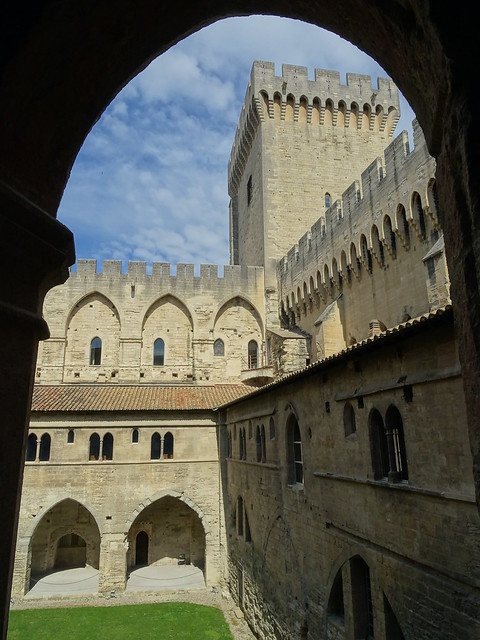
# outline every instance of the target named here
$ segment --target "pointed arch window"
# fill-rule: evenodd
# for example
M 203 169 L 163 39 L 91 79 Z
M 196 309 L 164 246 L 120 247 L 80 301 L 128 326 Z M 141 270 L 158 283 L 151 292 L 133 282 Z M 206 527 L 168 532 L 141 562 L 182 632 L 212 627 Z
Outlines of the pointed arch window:
M 165 359 L 165 344 L 163 338 L 159 338 L 154 341 L 153 366 L 163 366 Z
M 331 197 L 329 192 L 325 193 L 325 207 L 326 209 L 330 208 L 331 204 Z
M 287 461 L 288 485 L 303 484 L 304 476 L 303 462 L 302 443 L 300 430 L 298 422 L 295 416 L 291 415 L 287 422 Z
M 32 433 L 28 436 L 26 452 L 26 461 L 33 462 L 36 460 L 37 450 L 37 438 L 36 434 Z
M 375 480 L 380 480 L 388 477 L 389 466 L 388 461 L 388 453 L 386 433 L 382 417 L 377 409 L 373 409 L 370 415 L 369 422 L 369 431 L 373 471 Z
M 138 443 L 139 441 L 139 433 L 138 429 L 133 429 L 132 433 L 131 438 L 132 443 Z
M 152 435 L 151 440 L 151 451 L 150 458 L 153 460 L 160 459 L 161 453 L 161 438 L 160 433 L 156 432 Z
M 385 420 L 387 443 L 389 458 L 389 479 L 395 481 L 408 480 L 408 473 L 407 460 L 404 436 L 403 421 L 399 410 L 392 404 L 387 410 Z
M 174 456 L 174 437 L 172 433 L 171 432 L 167 432 L 164 437 L 164 458 L 167 459 L 172 459 Z
M 225 354 L 225 349 L 223 340 L 219 339 L 216 339 L 214 343 L 213 348 L 214 356 L 224 356 Z
M 113 460 L 113 451 L 114 439 L 112 433 L 106 433 L 103 438 L 102 447 L 102 460 Z
M 100 438 L 99 434 L 95 433 L 90 436 L 89 445 L 89 460 L 93 461 L 99 459 L 100 453 Z
M 97 336 L 92 339 L 90 346 L 90 365 L 101 365 L 102 347 L 102 340 Z
M 251 340 L 248 344 L 248 369 L 254 369 L 258 368 L 258 345 L 255 340 Z
M 48 433 L 44 433 L 41 437 L 40 441 L 39 452 L 39 461 L 49 461 L 50 457 L 51 441 L 51 437 Z
M 67 438 L 67 443 L 70 444 L 74 443 L 75 439 L 75 434 L 73 429 L 71 429 L 68 431 Z

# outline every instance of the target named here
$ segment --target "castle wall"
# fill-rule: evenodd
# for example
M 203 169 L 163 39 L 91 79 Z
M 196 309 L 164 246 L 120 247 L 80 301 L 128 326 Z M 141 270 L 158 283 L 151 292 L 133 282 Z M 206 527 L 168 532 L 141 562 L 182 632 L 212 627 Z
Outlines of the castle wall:
M 36 382 L 40 384 L 66 382 L 140 382 L 237 381 L 241 367 L 241 360 L 247 358 L 249 340 L 256 339 L 261 353 L 264 349 L 264 324 L 263 269 L 258 267 L 225 266 L 223 277 L 218 277 L 218 266 L 202 264 L 200 276 L 195 276 L 193 265 L 178 264 L 176 276 L 170 275 L 170 264 L 153 263 L 151 275 L 146 273 L 146 263 L 130 262 L 127 273 L 121 273 L 121 262 L 104 261 L 102 270 L 97 272 L 96 260 L 79 260 L 76 272 L 72 272 L 65 284 L 52 290 L 47 296 L 44 305 L 44 315 L 50 330 L 50 339 L 42 343 L 37 361 Z M 216 339 L 225 316 L 225 307 L 234 303 L 242 307 L 242 313 L 237 312 L 225 342 L 224 355 L 214 356 L 213 344 Z M 90 344 L 96 336 L 102 340 L 101 364 L 90 364 Z M 162 365 L 153 365 L 153 344 L 158 337 L 164 341 L 164 358 Z
M 275 262 L 288 251 L 295 236 L 295 230 L 300 231 L 312 225 L 325 208 L 325 199 L 327 192 L 332 200 L 339 198 L 344 189 L 357 177 L 368 163 L 381 154 L 391 137 L 399 116 L 398 91 L 390 80 L 380 79 L 376 88 L 372 87 L 371 78 L 348 73 L 346 85 L 341 85 L 339 73 L 315 69 L 315 80 L 309 80 L 306 68 L 283 64 L 281 76 L 275 76 L 273 63 L 254 62 L 252 73 L 229 162 L 229 192 L 238 210 L 239 246 L 238 257 L 240 264 L 265 264 L 267 286 L 275 286 Z M 252 202 L 246 200 L 250 179 L 253 185 Z
M 425 330 L 398 332 L 364 347 L 290 377 L 226 408 L 225 438 L 232 438 L 232 457 L 225 459 L 225 497 L 230 587 L 258 638 L 290 637 L 339 638 L 366 637 L 365 625 L 370 617 L 375 638 L 443 638 L 451 640 L 479 637 L 480 629 L 476 612 L 479 602 L 478 541 L 480 522 L 476 508 L 465 420 L 465 406 L 451 318 L 448 322 L 424 322 Z M 375 414 L 386 423 L 394 412 L 401 417 L 405 446 L 403 479 L 390 475 L 377 479 L 372 452 Z M 300 482 L 291 479 L 289 426 L 294 419 L 299 423 L 303 477 Z M 259 459 L 256 428 L 266 426 L 265 457 Z M 371 614 L 361 592 L 367 576 L 370 587 Z M 240 433 L 245 430 L 246 454 L 241 458 Z M 354 419 L 345 409 L 349 403 Z
M 381 326 L 391 327 L 449 301 L 448 274 L 438 274 L 437 283 L 430 286 L 424 259 L 436 243 L 441 233 L 436 213 L 435 190 L 435 161 L 428 155 L 421 129 L 414 123 L 414 150 L 409 151 L 407 134 L 403 133 L 388 146 L 382 159 L 375 161 L 363 172 L 361 182 L 353 183 L 330 208 L 301 238 L 278 264 L 277 271 L 282 308 L 291 321 L 315 337 L 320 333 L 319 321 L 336 297 L 344 347 L 369 336 L 370 323 L 374 320 Z M 338 351 L 339 345 L 330 350 L 320 337 L 312 354 L 314 360 Z M 441 249 L 436 257 L 444 254 Z
M 45 432 L 51 436 L 50 460 L 26 462 L 21 504 L 14 581 L 14 597 L 21 597 L 28 592 L 31 571 L 40 573 L 53 567 L 59 538 L 66 533 L 76 532 L 86 538 L 90 545 L 87 562 L 95 568 L 100 568 L 99 591 L 108 595 L 112 589 L 122 591 L 125 587 L 127 568 L 134 564 L 135 534 L 140 530 L 146 530 L 150 536 L 150 562 L 172 559 L 176 561 L 180 554 L 185 554 L 187 561 L 204 570 L 207 585 L 218 584 L 223 572 L 221 550 L 223 535 L 223 524 L 219 517 L 219 499 L 220 493 L 216 418 L 212 412 L 147 412 L 103 412 L 99 414 L 61 413 L 32 415 L 30 430 L 39 440 Z M 99 433 L 101 444 L 107 432 L 113 435 L 113 460 L 90 460 L 89 455 L 89 440 L 93 433 Z M 173 435 L 173 456 L 151 459 L 151 436 L 159 432 L 163 443 L 167 432 Z M 132 431 L 138 429 L 138 442 L 132 442 Z M 68 431 L 74 431 L 74 442 L 68 443 Z

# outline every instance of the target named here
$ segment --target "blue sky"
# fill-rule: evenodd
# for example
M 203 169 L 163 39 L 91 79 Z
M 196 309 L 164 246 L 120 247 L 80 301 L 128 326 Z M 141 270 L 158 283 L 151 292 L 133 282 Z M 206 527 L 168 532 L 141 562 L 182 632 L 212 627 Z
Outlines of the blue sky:
M 74 233 L 77 258 L 97 258 L 99 269 L 104 258 L 123 260 L 125 270 L 128 260 L 158 261 L 195 263 L 197 272 L 200 264 L 229 264 L 227 165 L 253 60 L 273 61 L 280 76 L 282 63 L 306 66 L 312 79 L 315 68 L 338 70 L 344 83 L 346 72 L 370 74 L 375 87 L 377 77 L 387 77 L 386 73 L 377 63 L 351 44 L 336 35 L 306 23 L 282 18 L 256 16 L 224 20 L 205 28 L 176 45 L 154 61 L 118 94 L 89 134 L 77 157 L 57 215 Z M 402 97 L 402 117 L 395 132 L 409 131 L 411 146 L 411 122 L 415 115 Z

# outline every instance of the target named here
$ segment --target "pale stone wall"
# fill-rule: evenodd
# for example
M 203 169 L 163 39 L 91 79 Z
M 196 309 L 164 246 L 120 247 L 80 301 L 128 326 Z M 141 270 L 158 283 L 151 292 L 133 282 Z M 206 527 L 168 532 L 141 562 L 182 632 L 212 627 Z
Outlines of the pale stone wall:
M 218 584 L 222 577 L 221 545 L 224 533 L 219 508 L 220 495 L 216 417 L 211 412 L 116 413 L 112 415 L 82 415 L 77 413 L 33 416 L 30 431 L 37 434 L 49 433 L 52 439 L 50 460 L 46 462 L 27 462 L 24 477 L 14 581 L 14 597 L 22 597 L 28 590 L 30 572 L 40 572 L 54 567 L 58 540 L 63 534 L 75 532 L 87 541 L 87 562 L 100 570 L 100 591 L 110 593 L 111 589 L 121 590 L 125 587 L 126 571 L 133 561 L 135 535 L 140 529 L 151 531 L 149 563 L 164 558 L 175 559 L 184 552 L 188 561 L 205 571 L 207 585 Z M 112 433 L 114 440 L 113 460 L 89 461 L 89 439 L 92 433 Z M 163 439 L 168 431 L 174 436 L 174 454 L 172 459 L 150 459 L 151 436 L 157 431 Z M 67 433 L 71 428 L 75 433 L 74 443 L 67 444 Z M 132 429 L 138 429 L 138 443 L 132 443 Z
M 406 134 L 402 134 L 386 149 L 383 163 L 375 162 L 363 172 L 361 183 L 353 184 L 314 226 L 298 242 L 278 264 L 279 293 L 284 315 L 311 335 L 314 348 L 312 360 L 320 359 L 367 337 L 373 320 L 386 327 L 392 327 L 410 317 L 415 317 L 449 302 L 448 274 L 442 244 L 431 259 L 440 262 L 434 288 L 430 285 L 425 260 L 442 234 L 436 214 L 434 191 L 435 177 L 435 162 L 427 153 L 424 137 L 418 125 L 414 122 L 414 148 L 410 153 Z M 336 336 L 332 345 L 324 334 L 335 332 L 334 327 L 326 328 L 324 320 L 332 324 L 331 314 L 335 307 L 338 312 L 338 328 L 343 335 Z M 378 172 L 380 166 L 385 166 L 385 171 Z M 405 225 L 401 214 L 405 212 Z M 420 216 L 423 220 L 423 234 Z
M 266 287 L 275 287 L 275 264 L 294 243 L 296 235 L 311 226 L 325 209 L 325 197 L 328 192 L 333 203 L 352 181 L 359 177 L 365 166 L 381 154 L 391 138 L 400 114 L 397 87 L 388 79 L 379 79 L 377 88 L 372 86 L 370 77 L 347 73 L 346 85 L 341 84 L 339 73 L 315 69 L 315 80 L 309 80 L 306 68 L 283 64 L 281 76 L 276 76 L 273 62 L 255 62 L 252 71 L 229 163 L 229 194 L 234 200 L 238 218 L 238 259 L 240 264 L 259 264 L 266 267 Z M 253 187 L 251 203 L 247 198 L 250 179 Z
M 97 272 L 96 260 L 79 260 L 76 272 L 72 272 L 64 285 L 55 288 L 47 295 L 44 305 L 44 315 L 52 336 L 41 344 L 37 362 L 36 383 L 87 382 L 177 382 L 199 381 L 237 382 L 241 368 L 241 361 L 247 359 L 249 339 L 257 339 L 261 353 L 265 349 L 263 268 L 257 267 L 224 266 L 224 277 L 218 277 L 218 266 L 201 265 L 200 276 L 195 276 L 193 265 L 177 265 L 177 274 L 171 277 L 169 264 L 153 263 L 151 274 L 146 274 L 146 263 L 129 263 L 127 274 L 121 272 L 121 262 L 104 260 L 102 271 Z M 101 365 L 90 365 L 90 343 L 95 336 L 102 339 Z M 164 366 L 153 366 L 153 343 L 158 338 L 163 338 L 165 346 Z M 221 359 L 214 358 L 213 345 L 215 338 L 221 336 L 225 343 L 225 353 Z
M 406 638 L 473 639 L 479 636 L 480 628 L 476 612 L 479 602 L 478 542 L 480 534 L 480 521 L 476 507 L 465 417 L 465 405 L 451 317 L 447 323 L 428 323 L 425 331 L 396 334 L 395 339 L 384 339 L 292 376 L 226 408 L 226 433 L 232 437 L 232 457 L 225 460 L 228 483 L 224 484 L 230 584 L 236 598 L 243 592 L 242 608 L 259 638 L 297 637 L 331 638 L 363 637 L 352 631 L 366 611 L 356 596 L 358 558 L 362 558 L 370 572 L 375 638 L 394 638 L 397 623 Z M 400 412 L 404 431 L 408 480 L 374 480 L 369 431 L 374 408 L 384 417 L 392 404 Z M 290 415 L 296 415 L 300 429 L 304 475 L 303 484 L 289 484 L 286 427 Z M 271 418 L 275 423 L 274 438 L 267 429 L 266 462 L 257 462 L 255 437 L 249 438 L 249 425 L 268 424 Z M 340 570 L 343 576 L 344 617 L 337 619 L 334 605 L 327 609 L 334 581 Z M 347 436 L 343 416 L 346 403 L 351 402 L 356 420 L 356 430 Z M 239 460 L 239 433 L 246 429 L 246 459 Z M 237 505 L 240 496 L 244 506 L 243 534 L 239 536 Z M 244 528 L 248 517 L 249 537 Z M 237 583 L 241 569 L 242 586 Z

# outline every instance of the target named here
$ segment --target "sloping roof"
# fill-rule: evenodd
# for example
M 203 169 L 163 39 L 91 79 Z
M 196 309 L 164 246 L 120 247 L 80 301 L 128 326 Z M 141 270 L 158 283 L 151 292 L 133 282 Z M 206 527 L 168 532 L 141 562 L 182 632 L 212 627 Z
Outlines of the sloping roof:
M 405 337 L 421 330 L 426 330 L 438 323 L 453 322 L 453 306 L 449 304 L 445 306 L 412 319 L 388 329 L 380 334 L 367 338 L 336 353 L 296 371 L 288 373 L 277 379 L 261 387 L 255 389 L 249 393 L 249 397 L 253 397 L 269 391 L 270 389 L 279 387 L 293 380 L 304 377 L 325 369 L 331 365 L 356 355 L 382 346 L 389 342 Z M 242 398 L 238 397 L 225 403 L 222 408 L 232 405 Z
M 72 384 L 70 385 L 35 385 L 33 393 L 32 412 L 59 412 L 130 411 L 165 410 L 210 410 L 239 398 L 251 391 L 251 387 L 240 385 L 183 386 L 179 385 L 132 385 Z

